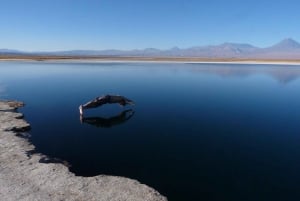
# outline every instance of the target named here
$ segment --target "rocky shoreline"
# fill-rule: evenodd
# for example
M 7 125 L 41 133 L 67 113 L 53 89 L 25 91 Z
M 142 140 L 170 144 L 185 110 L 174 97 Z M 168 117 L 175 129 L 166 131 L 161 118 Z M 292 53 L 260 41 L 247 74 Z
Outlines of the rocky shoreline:
M 23 115 L 17 112 L 17 108 L 21 107 L 25 104 L 15 101 L 0 101 L 0 194 L 1 200 L 11 201 L 22 200 L 84 200 L 115 201 L 166 201 L 167 199 L 155 190 L 134 180 L 122 177 L 101 175 L 93 177 L 79 177 L 70 172 L 66 166 L 60 163 L 39 163 L 45 156 L 38 154 L 27 154 L 34 152 L 34 146 L 28 142 L 28 140 L 21 136 L 26 136 L 26 131 L 30 130 L 30 125 L 23 119 Z

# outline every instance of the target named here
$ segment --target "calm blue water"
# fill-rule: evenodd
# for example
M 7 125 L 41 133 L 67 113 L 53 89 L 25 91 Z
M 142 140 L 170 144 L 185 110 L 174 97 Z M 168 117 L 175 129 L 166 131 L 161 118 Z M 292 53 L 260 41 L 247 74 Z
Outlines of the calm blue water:
M 67 161 L 76 175 L 91 176 L 102 174 L 117 175 L 136 179 L 156 189 L 172 201 L 219 200 L 300 200 L 300 66 L 187 64 L 97 63 L 35 63 L 0 62 L 0 98 L 24 100 L 27 105 L 22 111 L 32 127 L 30 140 L 36 147 L 37 151 L 52 157 Z M 117 105 L 106 105 L 100 108 L 86 111 L 84 124 L 79 121 L 78 106 L 96 97 L 108 93 L 124 95 L 136 102 L 135 106 L 121 107 Z

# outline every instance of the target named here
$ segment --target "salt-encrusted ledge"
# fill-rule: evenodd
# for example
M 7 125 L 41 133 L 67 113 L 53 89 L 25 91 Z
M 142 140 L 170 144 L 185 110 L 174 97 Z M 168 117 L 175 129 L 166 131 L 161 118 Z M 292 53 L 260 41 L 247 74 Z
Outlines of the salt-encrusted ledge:
M 26 138 L 19 137 L 17 136 L 31 128 L 28 123 L 22 119 L 23 115 L 17 112 L 17 108 L 23 106 L 23 103 L 14 101 L 0 101 L 0 199 L 8 201 L 25 200 L 31 201 L 34 200 L 88 200 L 111 201 L 163 201 L 168 200 L 153 189 L 134 180 L 121 177 L 101 175 L 93 177 L 79 177 L 70 172 L 65 165 L 58 163 L 42 163 L 38 162 L 45 156 L 38 154 L 27 154 L 34 150 L 34 146 L 30 144 Z

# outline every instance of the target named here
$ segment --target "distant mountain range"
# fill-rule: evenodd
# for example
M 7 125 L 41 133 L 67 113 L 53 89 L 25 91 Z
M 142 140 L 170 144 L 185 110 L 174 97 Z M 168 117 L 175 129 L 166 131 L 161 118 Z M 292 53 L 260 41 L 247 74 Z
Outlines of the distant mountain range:
M 188 57 L 207 58 L 211 59 L 215 58 L 250 59 L 300 59 L 300 44 L 296 41 L 290 38 L 287 38 L 276 44 L 270 47 L 264 48 L 260 48 L 249 44 L 229 43 L 224 43 L 220 45 L 201 46 L 197 46 L 183 49 L 176 47 L 167 50 L 163 50 L 152 48 L 141 49 L 131 50 L 81 50 L 59 51 L 53 52 L 27 52 L 15 50 L 4 49 L 0 49 L 0 55 L 11 55 L 15 56 L 20 55 L 33 55 L 66 56 L 113 56 L 152 57 Z

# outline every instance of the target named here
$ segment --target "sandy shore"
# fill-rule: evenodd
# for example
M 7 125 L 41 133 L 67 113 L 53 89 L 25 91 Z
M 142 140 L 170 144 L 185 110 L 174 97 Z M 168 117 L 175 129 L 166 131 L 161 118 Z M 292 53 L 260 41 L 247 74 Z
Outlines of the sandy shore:
M 65 165 L 58 163 L 40 163 L 46 156 L 39 154 L 33 154 L 34 146 L 29 143 L 26 138 L 26 132 L 31 126 L 23 119 L 23 115 L 15 110 L 23 105 L 22 103 L 13 101 L 12 102 L 0 101 L 0 200 L 10 201 L 23 200 L 30 201 L 35 200 L 39 200 L 43 201 L 48 200 L 79 200 L 120 201 L 163 201 L 168 200 L 153 189 L 134 180 L 121 177 L 101 175 L 93 177 L 79 177 L 70 172 Z
M 66 57 L 58 56 L 35 56 L 13 57 L 8 57 L 0 56 L 0 61 L 18 61 L 27 62 L 25 61 L 34 62 L 32 61 L 41 62 L 48 62 L 71 63 L 81 63 L 79 62 L 86 63 L 107 63 L 105 62 L 114 63 L 124 63 L 122 62 L 131 63 L 186 63 L 221 64 L 260 64 L 283 65 L 300 65 L 300 60 L 286 60 L 264 59 L 237 59 L 205 58 L 197 58 L 191 57 L 193 58 L 177 57 L 82 57 L 64 56 Z

